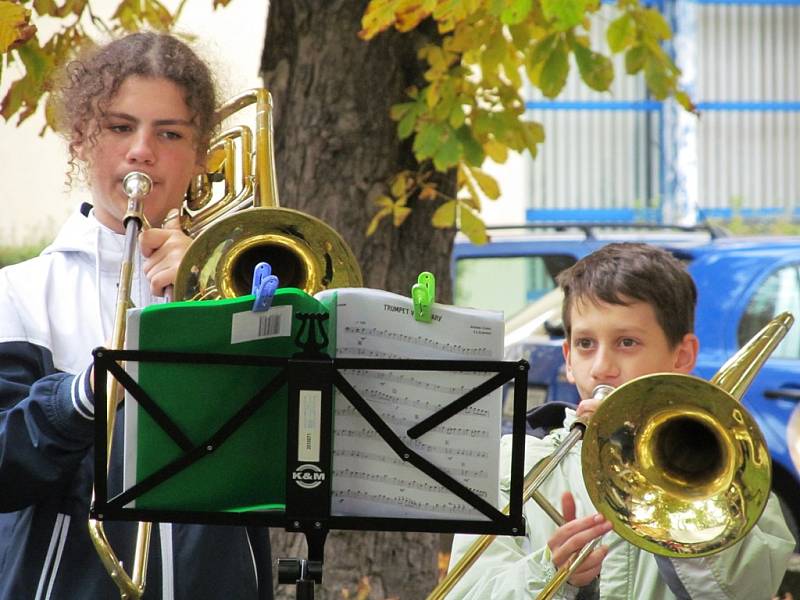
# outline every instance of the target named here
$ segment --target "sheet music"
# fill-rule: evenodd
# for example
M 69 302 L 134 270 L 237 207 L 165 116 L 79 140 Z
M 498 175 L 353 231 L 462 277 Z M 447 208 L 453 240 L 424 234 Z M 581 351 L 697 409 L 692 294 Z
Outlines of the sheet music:
M 496 390 L 417 440 L 412 440 L 404 433 L 407 429 L 494 375 L 490 373 L 348 370 L 342 374 L 401 439 L 410 447 L 498 509 L 498 469 L 501 405 L 501 390 Z M 380 290 L 347 288 L 316 295 L 321 300 L 336 293 L 336 357 L 341 358 L 389 358 L 501 360 L 503 349 L 503 313 L 434 304 L 432 324 L 414 321 L 411 299 Z M 332 493 L 332 515 L 487 520 L 485 516 L 416 468 L 402 461 L 338 390 L 335 396 Z

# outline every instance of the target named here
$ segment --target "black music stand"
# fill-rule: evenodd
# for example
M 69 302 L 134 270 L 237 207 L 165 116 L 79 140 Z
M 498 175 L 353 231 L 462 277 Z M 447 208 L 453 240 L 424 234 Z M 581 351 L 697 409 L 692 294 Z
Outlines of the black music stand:
M 310 334 L 301 352 L 290 359 L 207 353 L 95 349 L 94 354 L 95 390 L 99 390 L 95 408 L 95 500 L 89 511 L 93 519 L 133 521 L 270 526 L 305 534 L 308 546 L 307 559 L 279 559 L 279 583 L 295 583 L 298 598 L 313 599 L 315 583 L 321 583 L 325 540 L 330 529 L 522 535 L 525 530 L 522 509 L 526 397 L 528 365 L 527 361 L 418 360 L 414 359 L 332 359 L 322 352 L 314 334 Z M 408 446 L 380 417 L 343 376 L 342 369 L 410 371 L 449 371 L 495 373 L 492 377 L 407 430 L 408 437 L 416 439 L 506 383 L 514 381 L 512 460 L 509 511 L 506 515 Z M 218 512 L 127 507 L 130 502 L 194 464 L 217 449 L 285 384 L 289 397 L 285 511 Z M 331 514 L 331 476 L 334 388 L 338 390 L 403 461 L 410 463 L 485 516 L 486 520 L 338 516 Z M 181 429 L 117 362 L 189 363 L 195 365 L 221 364 L 278 367 L 278 373 L 236 413 L 201 443 L 192 443 Z M 106 411 L 106 380 L 110 372 L 183 452 L 180 457 L 114 497 L 108 498 Z M 319 461 L 312 465 L 298 456 L 299 409 L 301 394 L 314 393 L 321 403 Z M 310 329 L 316 325 L 311 316 Z

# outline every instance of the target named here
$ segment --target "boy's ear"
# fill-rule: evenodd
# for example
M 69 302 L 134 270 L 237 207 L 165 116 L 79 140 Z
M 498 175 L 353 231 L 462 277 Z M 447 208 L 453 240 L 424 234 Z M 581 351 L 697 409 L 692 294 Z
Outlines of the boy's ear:
M 562 345 L 562 352 L 565 360 L 566 368 L 566 375 L 568 382 L 574 385 L 576 382 L 572 370 L 571 364 L 570 347 L 569 340 L 565 340 Z
M 674 357 L 675 362 L 674 367 L 676 372 L 688 374 L 694 369 L 699 351 L 699 341 L 696 335 L 692 333 L 687 333 L 676 347 Z

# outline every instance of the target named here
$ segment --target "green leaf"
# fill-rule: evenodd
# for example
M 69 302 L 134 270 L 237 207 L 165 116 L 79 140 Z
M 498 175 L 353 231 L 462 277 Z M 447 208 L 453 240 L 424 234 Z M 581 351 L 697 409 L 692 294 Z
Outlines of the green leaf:
M 488 42 L 486 47 L 481 56 L 481 65 L 484 71 L 495 71 L 498 65 L 504 58 L 506 51 L 506 41 L 502 33 L 502 29 L 498 28 L 493 34 Z
M 433 156 L 433 162 L 436 169 L 442 172 L 446 171 L 456 165 L 462 154 L 462 148 L 455 135 L 446 137 L 445 143 L 441 144 Z
M 587 85 L 591 88 L 598 91 L 607 91 L 614 77 L 613 64 L 609 58 L 601 54 L 591 50 L 579 42 L 575 42 L 572 46 L 578 68 L 582 78 Z
M 537 122 L 523 122 L 522 127 L 523 136 L 527 148 L 532 158 L 535 158 L 538 152 L 538 144 L 543 143 L 545 139 L 545 133 L 542 124 Z
M 557 46 L 560 39 L 558 35 L 554 33 L 547 36 L 538 41 L 533 47 L 528 58 L 528 64 L 531 68 L 537 64 L 546 61 Z
M 533 4 L 532 0 L 510 0 L 502 10 L 500 17 L 501 22 L 506 25 L 514 25 L 520 23 L 525 20 L 532 8 Z
M 454 129 L 458 129 L 464 124 L 466 116 L 463 108 L 460 104 L 456 103 L 452 108 L 448 118 L 448 122 L 450 126 Z
M 26 68 L 26 77 L 30 77 L 33 80 L 34 84 L 43 85 L 44 81 L 49 74 L 52 68 L 52 59 L 36 44 L 28 43 L 18 49 L 19 55 Z
M 413 105 L 412 109 L 405 112 L 405 113 L 398 123 L 398 138 L 401 140 L 408 138 L 413 133 L 417 120 L 420 109 L 417 103 L 411 103 Z
M 606 35 L 609 47 L 613 53 L 622 51 L 636 42 L 636 29 L 634 21 L 629 13 L 625 13 L 611 23 L 608 28 Z
M 419 127 L 413 143 L 413 149 L 418 159 L 422 160 L 432 157 L 442 143 L 445 135 L 445 125 L 438 123 L 423 122 Z
M 583 21 L 586 11 L 586 0 L 542 0 L 541 3 L 543 13 L 546 18 L 553 21 L 556 29 L 562 31 L 566 31 L 578 25 Z
M 655 98 L 659 100 L 665 99 L 669 94 L 673 86 L 673 80 L 669 73 L 660 62 L 652 58 L 647 59 L 645 69 L 645 79 L 649 89 Z
M 567 49 L 565 43 L 560 42 L 550 55 L 544 64 L 541 71 L 539 81 L 539 86 L 545 96 L 549 98 L 555 98 L 561 91 L 566 83 L 569 71 L 569 66 Z
M 643 68 L 648 54 L 645 46 L 637 45 L 628 50 L 625 55 L 625 64 L 626 72 L 631 75 L 638 73 Z
M 485 154 L 483 148 L 473 135 L 471 129 L 466 125 L 456 129 L 456 135 L 462 146 L 464 158 L 468 164 L 476 166 L 482 164 L 485 158 Z

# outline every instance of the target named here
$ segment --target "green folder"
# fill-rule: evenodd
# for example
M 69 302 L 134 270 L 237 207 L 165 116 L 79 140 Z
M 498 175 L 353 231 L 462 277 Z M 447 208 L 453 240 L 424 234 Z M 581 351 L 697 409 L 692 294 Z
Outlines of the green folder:
M 283 387 L 253 414 L 239 429 L 214 451 L 136 499 L 135 508 L 164 510 L 225 511 L 285 509 L 287 422 L 287 385 Z M 134 347 L 144 350 L 214 353 L 288 358 L 300 351 L 295 342 L 301 323 L 296 314 L 328 312 L 323 304 L 296 288 L 277 289 L 270 312 L 252 313 L 253 296 L 222 300 L 174 303 L 149 307 L 130 315 L 129 330 Z M 278 373 L 280 368 L 259 366 L 161 363 L 142 361 L 133 371 L 138 383 L 178 426 L 195 445 L 201 443 L 214 433 Z M 126 406 L 127 441 L 126 459 L 128 465 L 135 464 L 135 474 L 126 466 L 125 487 L 140 481 L 181 456 L 183 452 L 137 403 L 125 402 L 136 409 L 135 415 Z M 232 330 L 235 314 L 237 322 L 258 320 L 266 336 L 276 327 L 275 318 L 291 319 L 291 334 L 246 341 L 232 341 Z M 288 332 L 288 320 L 283 320 L 283 333 Z

